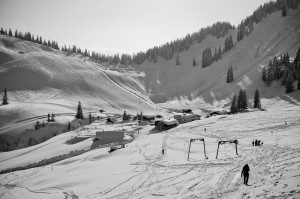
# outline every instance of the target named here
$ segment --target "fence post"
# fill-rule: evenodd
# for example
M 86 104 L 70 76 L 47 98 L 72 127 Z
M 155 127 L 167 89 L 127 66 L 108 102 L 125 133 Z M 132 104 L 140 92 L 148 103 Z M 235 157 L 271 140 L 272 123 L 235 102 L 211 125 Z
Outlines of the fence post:
M 189 162 L 189 157 L 191 144 L 192 140 L 190 138 L 189 149 L 188 156 L 188 160 Z
M 218 142 L 218 146 L 217 150 L 216 159 L 218 158 L 218 153 L 220 142 Z
M 205 159 L 207 156 L 206 155 L 205 142 L 203 138 L 204 150 Z

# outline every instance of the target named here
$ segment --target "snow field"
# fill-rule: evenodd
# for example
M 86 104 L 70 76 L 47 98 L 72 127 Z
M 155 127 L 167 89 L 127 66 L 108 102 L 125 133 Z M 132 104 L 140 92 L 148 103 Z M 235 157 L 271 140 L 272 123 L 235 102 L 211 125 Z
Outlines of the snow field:
M 25 192 L 32 198 L 36 198 L 40 196 L 17 186 L 25 186 L 31 190 L 57 194 L 57 198 L 65 198 L 63 192 L 71 192 L 80 198 L 154 198 L 158 197 L 171 198 L 241 198 L 246 197 L 255 198 L 299 196 L 300 181 L 298 180 L 300 161 L 300 136 L 296 133 L 300 126 L 298 114 L 300 107 L 284 103 L 282 107 L 269 108 L 265 111 L 256 111 L 232 115 L 215 116 L 184 124 L 164 132 L 151 134 L 151 126 L 147 126 L 140 130 L 138 137 L 124 148 L 111 153 L 107 153 L 107 148 L 93 150 L 84 154 L 43 167 L 14 172 L 0 176 L 4 198 L 10 198 L 9 194 L 17 194 Z M 235 147 L 231 144 L 220 145 L 219 158 L 215 159 L 218 140 L 234 138 L 239 140 L 238 151 L 239 155 L 235 155 Z M 204 137 L 208 159 L 204 158 L 202 143 L 193 143 L 191 148 L 190 161 L 187 161 L 188 143 L 190 138 L 197 138 Z M 240 177 L 241 168 L 247 163 L 250 167 L 250 173 L 249 186 L 244 186 Z M 264 141 L 264 145 L 255 148 L 251 143 L 253 139 L 260 139 Z M 59 141 L 51 143 L 62 148 L 68 146 Z M 162 147 L 166 147 L 166 152 L 163 156 L 161 151 Z M 77 146 L 89 141 L 86 140 L 73 145 Z M 30 153 L 38 158 L 41 154 Z M 16 188 L 7 188 L 9 184 Z M 51 194 L 43 194 L 45 198 Z M 56 186 L 60 189 L 52 189 Z

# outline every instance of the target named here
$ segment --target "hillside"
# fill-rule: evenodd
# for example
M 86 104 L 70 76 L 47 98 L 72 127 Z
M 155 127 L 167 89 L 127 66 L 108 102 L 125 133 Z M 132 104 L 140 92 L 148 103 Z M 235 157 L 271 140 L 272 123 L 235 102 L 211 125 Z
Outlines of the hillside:
M 227 35 L 231 34 L 235 44 L 233 48 L 228 52 L 222 55 L 222 59 L 205 68 L 201 67 L 202 51 L 207 47 L 213 48 L 220 46 L 224 47 L 224 41 L 226 37 L 220 38 L 209 36 L 200 44 L 194 43 L 189 50 L 179 53 L 180 65 L 175 65 L 176 59 L 176 55 L 170 60 L 159 58 L 156 63 L 146 61 L 140 66 L 135 67 L 143 69 L 146 73 L 146 81 L 151 89 L 152 94 L 151 99 L 161 102 L 174 99 L 174 98 L 201 101 L 205 103 L 213 104 L 214 102 L 223 100 L 227 101 L 241 88 L 246 90 L 250 98 L 253 98 L 254 92 L 258 87 L 261 92 L 263 98 L 268 98 L 279 97 L 285 99 L 290 98 L 285 96 L 284 88 L 273 85 L 271 89 L 266 89 L 261 79 L 261 71 L 263 66 L 268 64 L 270 59 L 279 53 L 284 53 L 288 52 L 291 57 L 295 56 L 300 44 L 300 8 L 296 10 L 289 10 L 289 14 L 283 18 L 280 11 L 273 13 L 259 23 L 254 25 L 254 31 L 247 37 L 236 44 L 236 30 L 231 30 Z M 226 84 L 226 80 L 227 70 L 229 66 L 233 66 L 234 79 L 234 83 Z M 192 63 L 194 58 L 197 62 L 197 66 L 193 67 Z M 295 98 L 300 99 L 298 95 Z
M 109 66 L 98 63 L 92 59 L 81 55 L 63 52 L 38 44 L 3 35 L 0 35 L 0 83 L 1 97 L 5 87 L 8 91 L 9 105 L 4 106 L 0 106 L 0 132 L 1 136 L 4 140 L 5 150 L 10 150 L 23 147 L 28 145 L 29 139 L 34 137 L 38 140 L 46 140 L 60 133 L 66 132 L 68 122 L 72 121 L 76 112 L 78 101 L 81 101 L 86 116 L 91 111 L 95 118 L 100 109 L 102 109 L 109 113 L 116 113 L 121 114 L 125 110 L 129 113 L 134 115 L 141 111 L 148 114 L 160 112 L 161 109 L 150 100 L 145 92 L 143 82 L 144 74 L 129 70 L 122 70 L 116 71 L 108 70 Z M 44 129 L 38 131 L 34 130 L 34 126 L 37 121 L 47 123 L 47 113 L 54 113 L 56 116 L 56 123 L 51 123 Z

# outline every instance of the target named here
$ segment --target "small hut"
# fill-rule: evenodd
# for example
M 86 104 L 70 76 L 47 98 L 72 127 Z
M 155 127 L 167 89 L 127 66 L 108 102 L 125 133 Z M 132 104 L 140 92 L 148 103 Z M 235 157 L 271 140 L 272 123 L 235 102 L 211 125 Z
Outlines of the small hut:
M 150 121 L 155 120 L 155 117 L 157 116 L 153 115 L 143 115 L 142 118 L 143 121 Z
M 190 122 L 196 120 L 200 120 L 200 116 L 196 114 L 190 114 L 182 113 L 184 114 L 176 113 L 178 114 L 174 115 L 174 117 L 177 121 L 178 119 L 179 124 Z
M 156 120 L 155 123 L 155 128 L 159 130 L 167 130 L 175 127 L 179 125 L 178 121 L 176 119 L 172 118 L 167 118 L 169 119 Z

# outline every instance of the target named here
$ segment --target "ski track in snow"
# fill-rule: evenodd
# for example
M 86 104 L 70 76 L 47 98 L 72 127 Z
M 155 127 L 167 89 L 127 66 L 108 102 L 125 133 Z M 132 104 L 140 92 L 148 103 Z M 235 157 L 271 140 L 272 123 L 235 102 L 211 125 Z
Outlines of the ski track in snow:
M 94 69 L 103 74 L 112 82 L 117 86 L 127 92 L 134 96 L 144 103 L 151 107 L 152 108 L 158 109 L 159 110 L 163 110 L 163 109 L 155 105 L 150 102 L 129 89 L 128 89 L 121 85 L 115 80 L 106 72 L 102 70 L 100 70 L 97 66 L 93 66 L 95 65 L 93 64 L 89 62 L 90 63 L 85 63 L 89 66 Z M 127 84 L 129 83 L 126 83 L 130 88 L 131 86 Z M 126 82 L 124 79 L 123 80 Z

